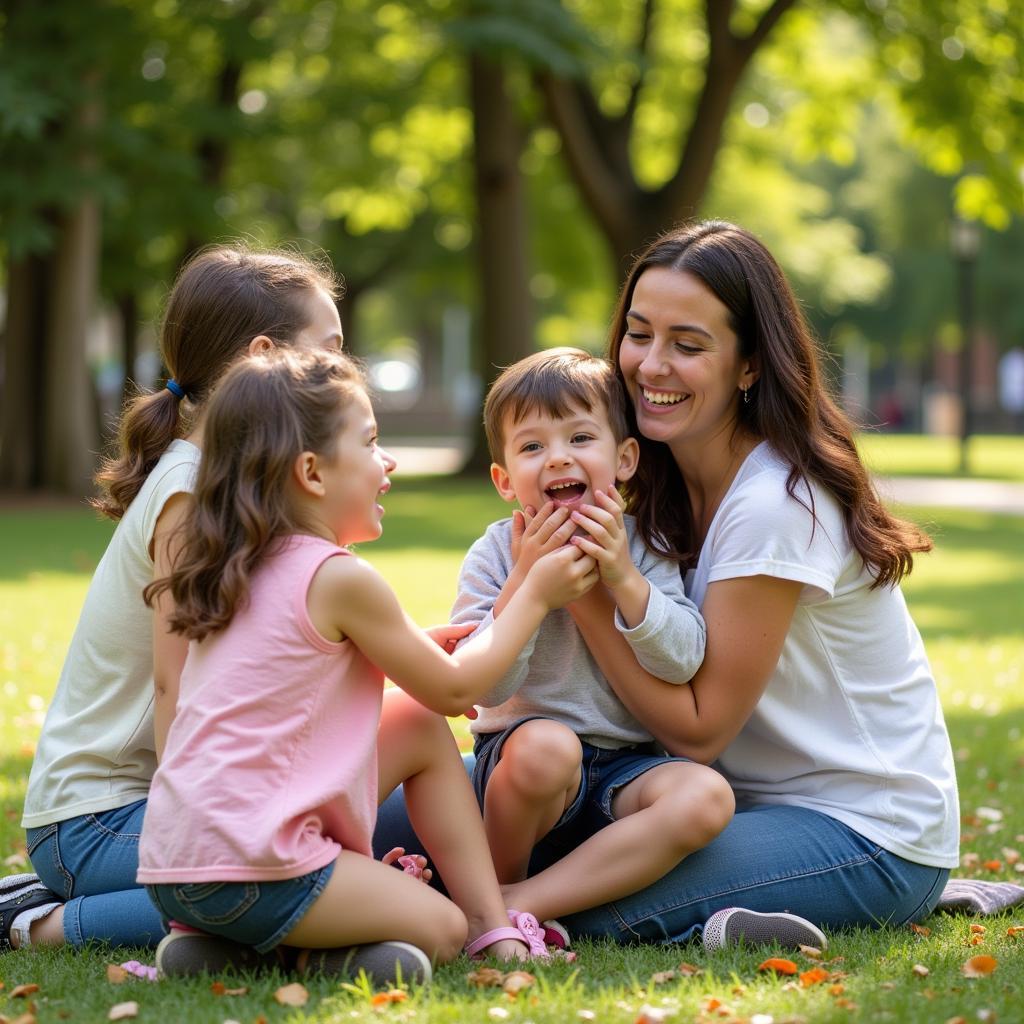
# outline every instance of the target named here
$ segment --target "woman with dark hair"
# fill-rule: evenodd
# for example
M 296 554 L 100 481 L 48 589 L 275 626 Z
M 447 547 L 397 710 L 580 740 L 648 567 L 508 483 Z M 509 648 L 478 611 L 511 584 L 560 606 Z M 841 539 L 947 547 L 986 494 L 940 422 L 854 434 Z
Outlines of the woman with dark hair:
M 626 707 L 673 754 L 716 765 L 736 791 L 737 814 L 721 834 L 654 884 L 633 895 L 562 919 L 570 934 L 608 937 L 623 943 L 684 941 L 701 935 L 710 950 L 739 940 L 821 944 L 823 928 L 913 922 L 934 910 L 959 852 L 957 791 L 951 750 L 927 656 L 898 584 L 932 542 L 918 528 L 893 516 L 880 502 L 854 444 L 851 427 L 822 381 L 816 347 L 787 280 L 771 254 L 751 234 L 728 223 L 706 222 L 669 232 L 638 258 L 623 287 L 612 327 L 610 353 L 631 399 L 634 433 L 641 443 L 640 469 L 623 490 L 648 546 L 677 560 L 707 626 L 706 659 L 688 686 L 668 685 L 640 668 L 613 622 L 614 602 L 600 585 L 568 607 L 594 658 Z M 375 840 L 379 849 L 416 843 L 404 825 L 400 799 L 383 807 Z M 533 852 L 532 874 L 567 852 L 543 841 Z
M 898 584 L 931 541 L 918 528 L 893 516 L 881 503 L 855 447 L 850 426 L 821 378 L 816 347 L 786 278 L 767 249 L 747 231 L 722 222 L 705 222 L 667 233 L 642 253 L 627 277 L 613 321 L 610 352 L 629 395 L 641 449 L 640 470 L 626 486 L 626 499 L 649 546 L 680 561 L 688 595 L 701 607 L 708 633 L 705 662 L 687 687 L 670 687 L 639 669 L 610 623 L 613 605 L 600 587 L 570 607 L 590 649 L 624 703 L 670 752 L 717 765 L 735 789 L 738 813 L 721 835 L 641 894 L 564 920 L 570 931 L 634 942 L 688 939 L 714 914 L 710 947 L 732 939 L 740 927 L 758 933 L 758 913 L 786 910 L 827 928 L 915 921 L 932 911 L 958 858 L 958 803 L 951 750 L 927 656 Z

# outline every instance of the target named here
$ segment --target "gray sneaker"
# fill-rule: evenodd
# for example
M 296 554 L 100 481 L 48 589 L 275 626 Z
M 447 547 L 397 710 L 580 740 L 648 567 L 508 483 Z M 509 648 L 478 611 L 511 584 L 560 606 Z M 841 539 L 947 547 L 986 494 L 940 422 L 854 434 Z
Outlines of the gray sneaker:
M 299 957 L 297 968 L 303 974 L 319 973 L 356 979 L 361 972 L 365 972 L 371 985 L 375 988 L 389 987 L 403 983 L 428 984 L 432 978 L 431 963 L 424 951 L 410 944 L 399 941 L 385 941 L 376 943 L 337 948 L 304 950 Z
M 750 944 L 777 944 L 781 946 L 794 948 L 803 945 L 813 946 L 823 950 L 827 948 L 827 937 L 812 923 L 796 915 L 781 912 L 771 913 L 762 913 L 740 908 L 726 908 L 715 913 L 708 919 L 703 928 L 703 945 L 708 952 L 743 942 Z
M 262 955 L 253 948 L 222 937 L 201 932 L 172 928 L 157 946 L 155 958 L 158 978 L 193 977 L 203 973 L 216 974 L 229 969 L 251 971 L 283 967 L 282 959 L 276 949 Z

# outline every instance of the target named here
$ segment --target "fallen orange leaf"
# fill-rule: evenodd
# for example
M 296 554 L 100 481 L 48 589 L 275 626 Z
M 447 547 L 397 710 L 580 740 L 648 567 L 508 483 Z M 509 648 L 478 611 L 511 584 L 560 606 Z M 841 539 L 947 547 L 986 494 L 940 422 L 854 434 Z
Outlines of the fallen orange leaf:
M 969 928 L 969 932 L 976 934 L 984 934 L 987 930 L 985 926 L 977 923 L 972 923 Z
M 1024 934 L 1024 926 L 1017 925 L 1015 926 L 1010 926 L 1007 930 L 1006 935 L 1010 938 L 1016 938 L 1020 934 Z
M 800 973 L 800 981 L 803 987 L 809 987 L 822 982 L 829 978 L 829 972 L 819 967 Z
M 972 934 L 968 940 L 968 946 L 976 946 L 981 944 L 985 941 L 982 935 L 976 934 Z
M 121 984 L 125 982 L 129 976 L 127 971 L 121 966 L 114 964 L 108 964 L 106 967 L 106 980 L 112 984 Z
M 686 962 L 682 962 L 678 965 L 677 969 L 680 975 L 688 977 L 703 974 L 703 969 L 695 965 Z
M 714 997 L 708 997 L 704 1000 L 703 1009 L 706 1012 L 712 1012 L 717 1009 L 722 1005 L 721 1001 Z
M 536 982 L 535 976 L 525 971 L 513 971 L 506 975 L 501 984 L 503 991 L 514 998 L 520 992 L 533 986 Z
M 10 991 L 10 998 L 24 998 L 40 990 L 39 984 L 20 984 Z
M 845 990 L 845 986 L 842 984 L 834 984 L 829 987 L 829 993 L 833 996 L 838 996 L 842 995 Z
M 994 871 L 998 871 L 1002 869 L 1002 861 L 997 859 L 985 860 L 982 866 L 987 870 Z
M 479 987 L 500 987 L 505 977 L 504 973 L 497 969 L 489 967 L 483 967 L 466 975 L 466 980 L 472 985 Z
M 374 994 L 371 998 L 371 1003 L 374 1007 L 386 1005 L 393 1003 L 405 1001 L 408 997 L 404 991 L 397 989 L 391 989 L 387 991 Z
M 793 961 L 779 958 L 770 958 L 762 962 L 758 967 L 758 971 L 773 971 L 780 974 L 793 975 L 797 973 L 797 966 Z
M 986 955 L 978 955 L 967 960 L 961 967 L 961 973 L 968 978 L 977 978 L 989 975 L 995 971 L 998 963 L 994 957 Z
M 293 1006 L 297 1007 L 305 1005 L 309 998 L 309 994 L 305 987 L 299 983 L 292 983 L 277 989 L 274 994 L 274 998 L 280 1005 Z
M 930 936 L 931 932 L 930 928 L 916 924 L 911 923 L 909 927 L 912 932 L 925 937 Z

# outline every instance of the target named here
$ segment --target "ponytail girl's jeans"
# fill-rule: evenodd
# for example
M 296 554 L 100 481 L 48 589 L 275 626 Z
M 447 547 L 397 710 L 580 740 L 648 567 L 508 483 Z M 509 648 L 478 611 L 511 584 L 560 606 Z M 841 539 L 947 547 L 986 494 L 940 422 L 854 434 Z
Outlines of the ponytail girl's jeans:
M 65 941 L 70 945 L 81 946 L 92 939 L 118 946 L 152 946 L 166 934 L 161 917 L 145 890 L 134 881 L 138 866 L 138 848 L 146 802 L 141 800 L 121 808 L 82 816 L 27 830 L 27 848 L 33 867 L 45 885 L 65 900 L 63 925 Z

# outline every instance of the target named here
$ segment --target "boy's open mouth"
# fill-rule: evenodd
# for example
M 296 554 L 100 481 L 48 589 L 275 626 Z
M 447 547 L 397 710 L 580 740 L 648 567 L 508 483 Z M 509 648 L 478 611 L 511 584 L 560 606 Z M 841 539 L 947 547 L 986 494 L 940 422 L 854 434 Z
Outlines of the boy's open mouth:
M 557 503 L 569 503 L 580 499 L 586 491 L 586 485 L 578 481 L 564 480 L 557 481 L 544 490 L 546 497 Z

